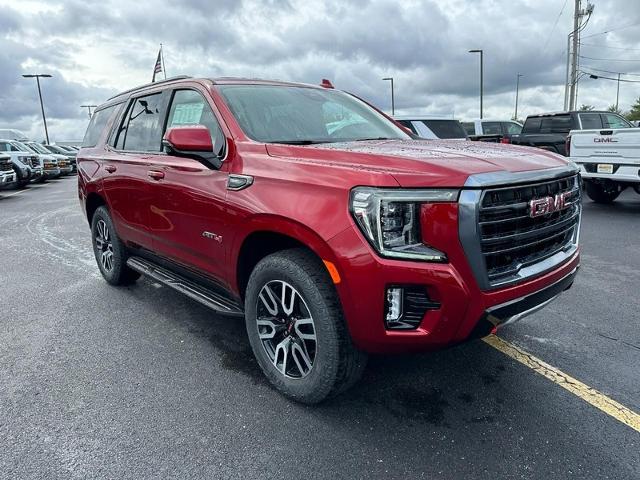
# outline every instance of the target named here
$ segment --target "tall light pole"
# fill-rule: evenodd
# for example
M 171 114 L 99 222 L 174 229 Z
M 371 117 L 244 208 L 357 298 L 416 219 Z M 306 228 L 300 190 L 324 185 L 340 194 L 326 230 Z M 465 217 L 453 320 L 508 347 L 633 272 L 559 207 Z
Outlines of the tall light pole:
M 515 101 L 515 107 L 514 120 L 517 121 L 518 119 L 518 104 L 519 86 L 519 82 L 521 77 L 525 75 L 518 73 L 517 74 L 516 92 Z
M 483 117 L 483 50 L 481 49 L 472 49 L 474 50 L 469 50 L 469 53 L 479 53 L 480 55 L 480 119 L 484 118 Z
M 390 81 L 391 87 L 391 102 L 392 112 L 392 116 L 395 115 L 395 111 L 394 94 L 394 81 L 393 77 L 382 78 L 383 81 Z
M 87 108 L 88 110 L 88 115 L 90 119 L 92 117 L 92 113 L 91 109 L 97 107 L 97 105 L 81 105 L 81 108 Z
M 43 104 L 41 89 L 40 84 L 40 78 L 49 78 L 53 77 L 49 74 L 23 74 L 22 76 L 25 78 L 36 78 L 39 96 L 40 103 L 45 132 L 46 141 L 49 145 L 49 139 L 47 126 L 45 114 Z

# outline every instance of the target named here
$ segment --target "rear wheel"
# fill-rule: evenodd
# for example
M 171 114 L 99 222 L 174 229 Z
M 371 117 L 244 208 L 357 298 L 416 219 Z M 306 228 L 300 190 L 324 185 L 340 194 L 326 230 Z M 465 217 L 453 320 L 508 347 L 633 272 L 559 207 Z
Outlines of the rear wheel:
M 94 254 L 101 273 L 107 282 L 113 285 L 124 285 L 132 283 L 140 277 L 140 274 L 132 270 L 126 265 L 127 253 L 126 248 L 117 235 L 108 211 L 105 206 L 101 206 L 95 212 L 92 218 L 91 230 L 92 234 Z
M 324 267 L 312 253 L 302 249 L 292 249 L 269 255 L 259 262 L 250 276 L 245 297 L 245 311 L 246 327 L 254 355 L 267 378 L 278 390 L 294 400 L 310 404 L 317 403 L 350 387 L 360 378 L 366 364 L 366 355 L 355 348 L 349 335 L 335 289 Z
M 602 204 L 610 204 L 619 196 L 624 189 L 617 183 L 608 181 L 602 183 L 585 180 L 585 186 L 587 194 L 592 201 Z

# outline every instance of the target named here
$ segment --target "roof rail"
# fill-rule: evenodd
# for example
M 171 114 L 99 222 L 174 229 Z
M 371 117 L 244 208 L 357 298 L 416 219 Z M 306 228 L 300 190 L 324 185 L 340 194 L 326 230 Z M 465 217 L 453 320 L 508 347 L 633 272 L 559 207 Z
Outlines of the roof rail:
M 187 79 L 192 78 L 191 76 L 184 75 L 180 76 L 176 76 L 161 80 L 160 81 L 152 82 L 132 88 L 125 91 L 119 93 L 107 99 L 107 101 L 111 100 L 122 95 L 136 91 L 143 88 L 152 86 L 166 83 L 174 81 Z

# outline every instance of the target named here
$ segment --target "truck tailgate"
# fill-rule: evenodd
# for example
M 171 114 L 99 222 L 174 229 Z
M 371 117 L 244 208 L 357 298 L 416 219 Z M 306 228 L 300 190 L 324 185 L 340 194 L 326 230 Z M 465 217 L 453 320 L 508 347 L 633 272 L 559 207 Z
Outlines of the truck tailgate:
M 640 163 L 640 128 L 625 128 L 621 129 L 610 129 L 571 131 L 570 157 L 579 162 L 587 161 L 592 158 L 595 160 L 605 160 L 611 163 Z

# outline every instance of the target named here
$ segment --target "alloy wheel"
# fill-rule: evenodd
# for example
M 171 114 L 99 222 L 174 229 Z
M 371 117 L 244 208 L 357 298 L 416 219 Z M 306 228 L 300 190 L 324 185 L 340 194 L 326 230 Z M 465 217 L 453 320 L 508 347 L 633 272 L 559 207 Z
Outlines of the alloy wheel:
M 314 321 L 305 301 L 301 294 L 289 283 L 279 280 L 273 280 L 265 284 L 260 291 L 257 301 L 257 320 L 258 334 L 264 349 L 270 361 L 281 374 L 288 378 L 302 378 L 307 376 L 313 368 L 317 350 L 317 341 Z
M 111 240 L 109 228 L 102 218 L 96 225 L 96 231 L 95 242 L 99 257 L 100 262 L 103 268 L 107 272 L 111 272 L 113 269 L 113 245 Z

